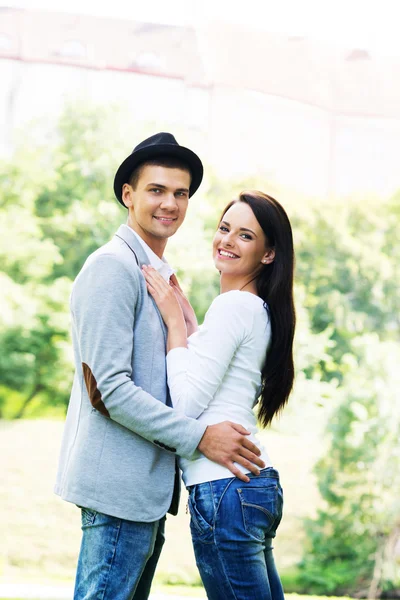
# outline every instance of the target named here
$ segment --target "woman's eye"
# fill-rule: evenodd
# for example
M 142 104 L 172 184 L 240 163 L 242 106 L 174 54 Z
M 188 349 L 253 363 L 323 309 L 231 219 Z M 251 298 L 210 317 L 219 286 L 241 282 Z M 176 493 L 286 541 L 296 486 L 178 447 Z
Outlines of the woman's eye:
M 245 239 L 252 240 L 252 237 L 250 235 L 246 234 L 242 234 L 241 237 L 243 237 Z
M 219 228 L 220 231 L 228 231 L 227 227 L 226 227 L 222 225 L 220 225 Z

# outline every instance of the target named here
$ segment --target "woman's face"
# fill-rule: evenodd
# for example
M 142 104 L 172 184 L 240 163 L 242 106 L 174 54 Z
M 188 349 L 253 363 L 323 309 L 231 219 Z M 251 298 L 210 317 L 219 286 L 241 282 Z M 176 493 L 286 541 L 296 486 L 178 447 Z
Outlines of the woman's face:
M 221 273 L 238 276 L 255 276 L 264 264 L 272 262 L 274 255 L 273 250 L 268 249 L 266 237 L 249 205 L 244 202 L 235 202 L 223 216 L 214 237 L 213 244 L 213 258 L 216 267 Z

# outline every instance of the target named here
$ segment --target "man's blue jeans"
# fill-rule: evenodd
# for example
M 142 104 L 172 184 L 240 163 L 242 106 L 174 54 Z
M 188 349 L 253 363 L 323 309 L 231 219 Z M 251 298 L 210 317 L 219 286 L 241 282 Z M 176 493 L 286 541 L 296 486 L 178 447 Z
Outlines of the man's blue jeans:
M 143 523 L 130 521 L 110 516 L 82 507 L 81 512 L 83 536 L 79 558 L 75 585 L 74 600 L 147 600 L 150 592 L 151 584 L 164 541 L 165 517 L 159 521 L 151 523 Z
M 249 475 L 250 483 L 244 483 L 235 477 L 189 486 L 189 508 L 191 516 L 191 533 L 198 568 L 209 600 L 284 600 L 284 595 L 279 576 L 275 566 L 272 549 L 272 541 L 282 517 L 283 495 L 277 470 L 266 468 L 257 476 Z

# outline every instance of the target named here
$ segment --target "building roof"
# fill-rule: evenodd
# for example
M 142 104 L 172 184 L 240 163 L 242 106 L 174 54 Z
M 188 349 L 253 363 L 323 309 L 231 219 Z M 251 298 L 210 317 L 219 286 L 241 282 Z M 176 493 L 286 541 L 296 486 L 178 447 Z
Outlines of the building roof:
M 340 115 L 400 119 L 400 59 L 377 57 L 358 47 L 345 47 L 297 36 L 289 36 L 245 29 L 236 25 L 214 22 L 196 28 L 135 22 L 127 20 L 10 8 L 0 8 L 0 57 L 29 62 L 50 63 L 102 70 L 115 70 L 182 79 L 192 86 L 221 86 L 244 90 L 251 90 L 304 103 Z

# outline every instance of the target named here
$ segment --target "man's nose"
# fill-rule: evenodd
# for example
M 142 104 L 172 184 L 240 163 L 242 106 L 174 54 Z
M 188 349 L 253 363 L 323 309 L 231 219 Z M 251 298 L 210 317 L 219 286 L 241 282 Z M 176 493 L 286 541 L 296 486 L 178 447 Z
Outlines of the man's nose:
M 177 206 L 177 202 L 174 194 L 172 193 L 166 193 L 164 195 L 160 206 L 169 210 L 174 210 Z

